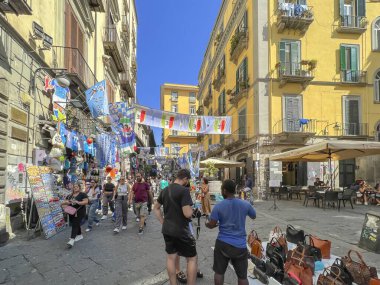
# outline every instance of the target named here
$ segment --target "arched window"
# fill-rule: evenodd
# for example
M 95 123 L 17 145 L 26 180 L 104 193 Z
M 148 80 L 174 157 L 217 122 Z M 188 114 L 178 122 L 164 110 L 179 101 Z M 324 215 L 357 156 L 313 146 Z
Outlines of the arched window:
M 375 19 L 373 23 L 373 31 L 372 42 L 372 46 L 373 50 L 380 51 L 380 17 L 379 17 Z
M 380 102 L 380 71 L 379 69 L 375 75 L 374 82 L 374 101 L 376 102 Z

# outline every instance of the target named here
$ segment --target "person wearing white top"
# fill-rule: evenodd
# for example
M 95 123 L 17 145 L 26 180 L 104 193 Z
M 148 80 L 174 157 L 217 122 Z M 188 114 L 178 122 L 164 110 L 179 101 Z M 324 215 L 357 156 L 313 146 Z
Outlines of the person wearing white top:
M 116 205 L 115 214 L 116 212 L 116 219 L 114 233 L 119 233 L 120 231 L 120 226 L 122 230 L 127 230 L 127 225 L 128 203 L 128 198 L 130 187 L 130 185 L 126 183 L 125 178 L 126 177 L 120 177 L 119 182 L 114 191 L 114 198 Z
M 86 193 L 88 196 L 89 201 L 88 208 L 88 225 L 86 231 L 87 232 L 91 231 L 94 221 L 97 226 L 98 226 L 100 221 L 99 220 L 97 216 L 96 211 L 98 207 L 101 190 L 100 189 L 96 183 L 95 180 L 92 179 L 90 183 L 89 187 L 86 187 Z

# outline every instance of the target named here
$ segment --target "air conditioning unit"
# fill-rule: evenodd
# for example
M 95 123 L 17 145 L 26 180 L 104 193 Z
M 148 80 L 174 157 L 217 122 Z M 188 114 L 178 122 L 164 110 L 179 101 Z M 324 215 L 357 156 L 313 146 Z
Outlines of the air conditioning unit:
M 45 33 L 44 36 L 42 44 L 44 46 L 40 49 L 46 50 L 50 50 L 53 44 L 53 38 Z
M 34 21 L 33 20 L 32 26 L 33 36 L 32 34 L 33 39 L 44 39 L 45 34 L 42 26 L 38 24 Z

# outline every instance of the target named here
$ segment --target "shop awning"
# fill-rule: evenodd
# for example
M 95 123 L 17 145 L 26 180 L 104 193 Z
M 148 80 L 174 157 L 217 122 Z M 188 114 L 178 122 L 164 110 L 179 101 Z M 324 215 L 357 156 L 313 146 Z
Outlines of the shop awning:
M 332 160 L 339 160 L 352 159 L 358 157 L 374 155 L 380 155 L 380 142 L 357 141 L 341 140 L 330 141 L 325 141 L 297 149 L 273 155 L 270 158 L 270 160 L 275 161 L 285 161 L 290 162 L 295 161 L 318 162 L 322 162 Z
M 243 162 L 239 162 L 221 158 L 217 158 L 213 157 L 200 162 L 200 165 L 204 166 L 210 163 L 215 165 L 214 166 L 217 168 L 229 168 L 240 167 L 244 167 L 245 165 L 245 163 Z

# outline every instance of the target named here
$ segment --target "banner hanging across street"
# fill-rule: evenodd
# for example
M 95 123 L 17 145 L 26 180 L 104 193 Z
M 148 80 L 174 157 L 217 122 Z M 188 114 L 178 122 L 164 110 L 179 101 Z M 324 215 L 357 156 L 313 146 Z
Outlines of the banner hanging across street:
M 231 117 L 227 116 L 218 117 L 210 116 L 196 116 L 169 112 L 136 105 L 135 108 L 135 122 L 141 124 L 148 125 L 152 127 L 156 127 L 161 128 L 178 131 L 207 134 L 231 134 L 231 128 L 232 122 Z

